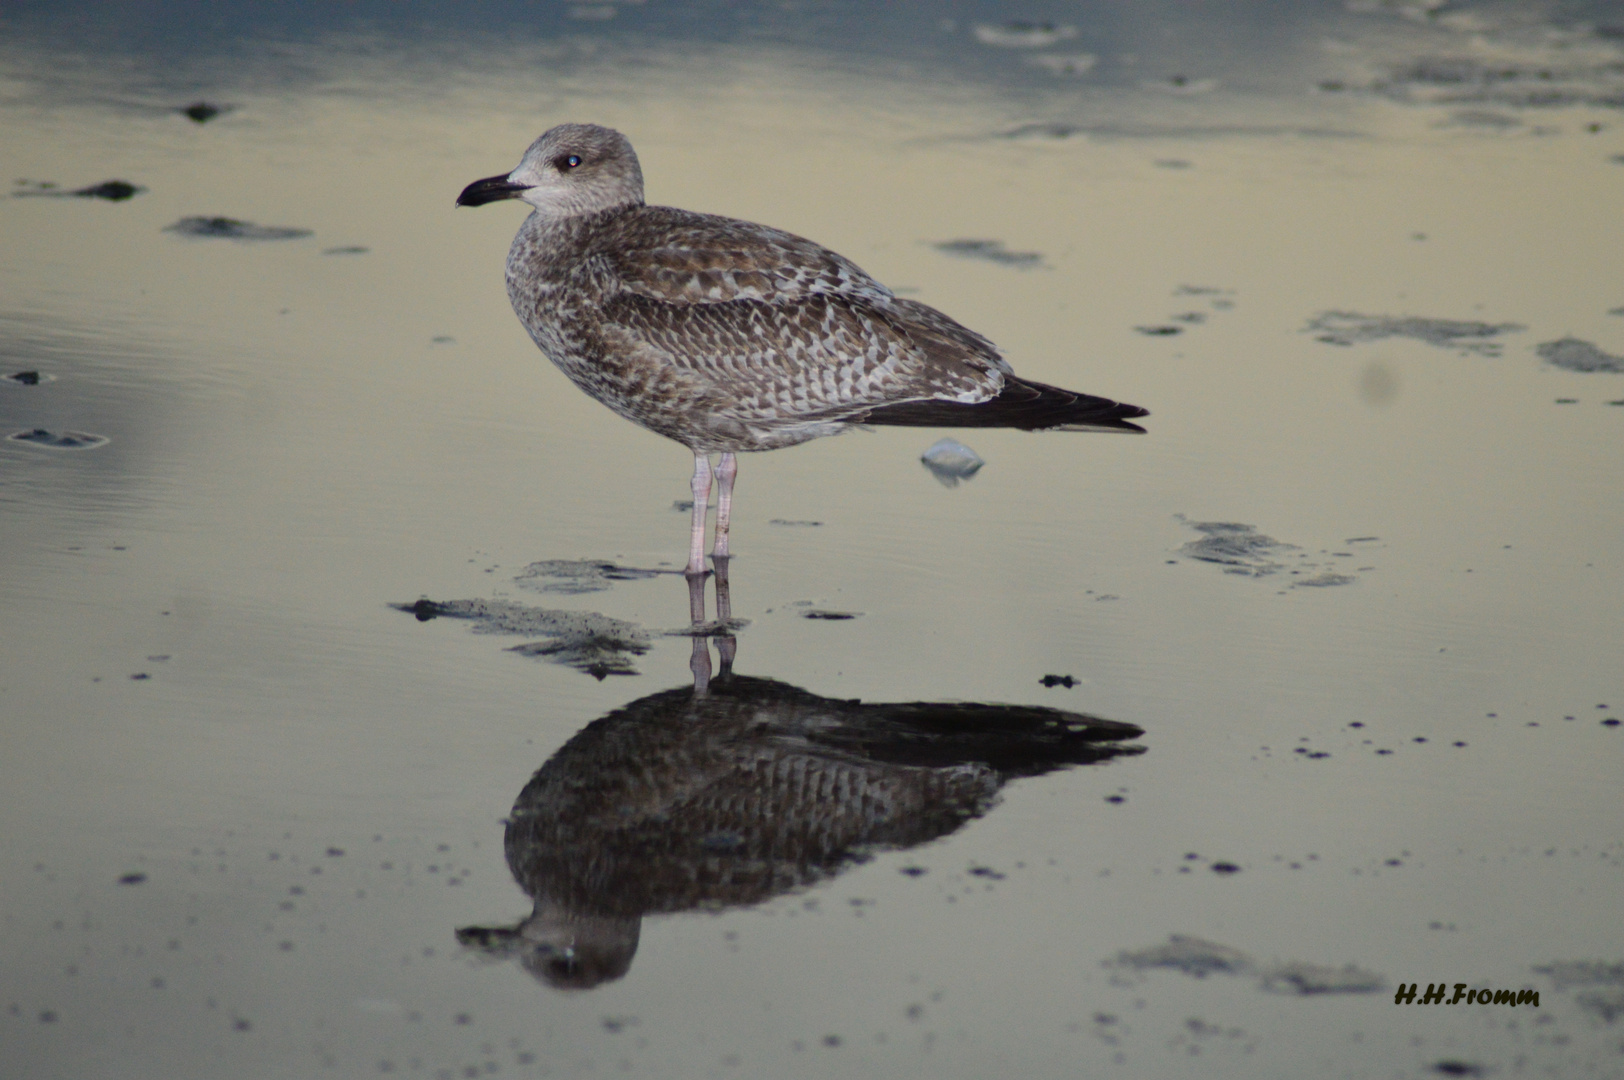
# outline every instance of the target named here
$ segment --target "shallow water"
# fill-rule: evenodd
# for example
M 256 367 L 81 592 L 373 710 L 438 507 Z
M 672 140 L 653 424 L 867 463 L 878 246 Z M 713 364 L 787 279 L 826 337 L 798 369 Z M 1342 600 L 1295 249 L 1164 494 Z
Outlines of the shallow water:
M 365 3 L 308 14 L 75 5 L 4 15 L 0 30 L 0 146 L 19 195 L 127 181 L 133 197 L 0 198 L 0 376 L 0 430 L 0 466 L 1 722 L 0 1047 L 17 1076 L 992 1076 L 1606 1075 L 1620 1070 L 1623 857 L 1624 708 L 1624 375 L 1562 358 L 1624 355 L 1622 40 L 1602 5 L 1036 5 L 1013 27 L 1003 6 L 758 8 L 648 3 L 441 11 Z M 1146 437 L 881 429 L 742 460 L 730 568 L 732 635 L 700 640 L 718 697 L 730 663 L 799 750 L 894 770 L 894 743 L 794 725 L 806 700 L 832 725 L 850 702 L 1036 705 L 1135 726 L 1123 752 L 1040 769 L 1008 748 L 904 730 L 908 767 L 981 778 L 949 828 L 847 836 L 781 862 L 764 891 L 662 893 L 596 986 L 561 990 L 498 946 L 534 905 L 504 856 L 504 825 L 533 776 L 593 721 L 692 698 L 697 658 L 681 576 L 588 572 L 565 564 L 679 570 L 686 540 L 687 452 L 609 415 L 539 357 L 505 301 L 501 265 L 519 208 L 453 209 L 463 184 L 510 167 L 538 131 L 565 118 L 616 125 L 635 142 L 654 201 L 763 221 L 811 237 L 997 341 L 1019 373 L 1149 407 Z M 753 839 L 797 821 L 787 807 L 663 836 L 698 877 L 774 868 Z M 1401 985 L 1539 990 L 1539 1007 L 1395 1006 Z M 986 462 L 949 488 L 920 459 L 945 433 Z M 644 644 L 597 668 L 570 645 L 628 623 Z M 470 611 L 548 610 L 500 625 L 402 613 L 423 597 Z M 171 230 L 189 218 L 251 227 Z

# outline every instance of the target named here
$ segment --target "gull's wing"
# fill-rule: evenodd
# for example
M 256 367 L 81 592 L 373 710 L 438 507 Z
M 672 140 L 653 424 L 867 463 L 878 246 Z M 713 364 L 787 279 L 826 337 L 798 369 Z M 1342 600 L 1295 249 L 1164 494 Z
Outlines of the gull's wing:
M 808 240 L 777 229 L 728 218 L 646 205 L 610 218 L 592 244 L 591 259 L 601 262 L 622 288 L 651 299 L 674 304 L 714 304 L 743 299 L 792 302 L 819 295 L 886 304 L 894 298 L 889 290 L 847 259 Z
M 839 417 L 878 405 L 910 401 L 943 400 L 969 404 L 995 398 L 1009 368 L 991 342 L 924 304 L 897 298 L 846 258 L 792 234 L 740 221 L 656 207 L 643 207 L 613 219 L 594 239 L 579 266 L 604 302 L 586 317 L 618 354 L 725 389 L 729 413 L 745 422 Z

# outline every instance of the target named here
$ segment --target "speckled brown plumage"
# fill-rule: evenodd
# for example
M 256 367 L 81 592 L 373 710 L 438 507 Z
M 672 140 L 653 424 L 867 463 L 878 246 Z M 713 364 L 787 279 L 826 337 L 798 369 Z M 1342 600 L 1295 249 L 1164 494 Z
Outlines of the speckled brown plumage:
M 995 401 L 1007 383 L 1018 390 L 1032 385 L 1016 378 L 991 342 L 922 303 L 898 298 L 839 255 L 786 232 L 725 218 L 638 203 L 558 221 L 534 213 L 519 231 L 508 257 L 507 286 L 515 309 L 539 346 L 580 388 L 623 416 L 698 451 L 756 451 L 791 445 L 863 423 L 887 423 L 886 407 L 928 401 L 970 406 Z M 1084 395 L 1070 395 L 1071 411 L 1061 410 L 1033 427 L 1120 420 L 1144 410 Z M 965 409 L 958 424 L 1025 427 L 1024 418 Z
M 700 689 L 684 687 L 641 698 L 588 725 L 562 746 L 530 779 L 514 804 L 505 833 L 506 859 L 516 880 L 535 901 L 535 913 L 517 928 L 466 928 L 458 933 L 465 944 L 500 953 L 515 952 L 539 976 L 558 985 L 586 985 L 624 974 L 635 951 L 643 915 L 750 905 L 825 880 L 880 850 L 912 847 L 946 835 L 992 808 L 1005 781 L 1141 752 L 1138 726 L 1043 707 L 949 702 L 871 703 L 825 698 L 780 681 L 726 674 Z
M 734 453 L 785 447 L 864 424 L 1140 431 L 1130 420 L 1147 414 L 1138 407 L 1020 379 L 989 340 L 923 303 L 897 297 L 846 258 L 791 233 L 734 219 L 645 204 L 640 164 L 624 135 L 595 125 L 565 124 L 550 130 L 532 145 L 515 171 L 472 183 L 457 200 L 464 206 L 517 197 L 535 207 L 512 243 L 505 271 L 510 302 L 537 345 L 577 386 L 622 416 L 688 446 L 696 455 L 695 496 L 709 490 L 708 453 L 722 452 L 723 515 L 718 524 L 717 555 L 726 554 L 726 519 Z

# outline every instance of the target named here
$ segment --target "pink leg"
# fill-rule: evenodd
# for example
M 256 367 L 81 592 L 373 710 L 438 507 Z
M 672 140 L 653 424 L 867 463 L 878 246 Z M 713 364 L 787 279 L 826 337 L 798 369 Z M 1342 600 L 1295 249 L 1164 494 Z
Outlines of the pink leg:
M 695 469 L 691 483 L 693 498 L 690 556 L 685 572 L 689 576 L 705 573 L 704 552 L 704 541 L 705 521 L 712 476 L 708 455 L 701 452 L 695 452 Z
M 692 653 L 690 661 L 690 669 L 694 677 L 694 690 L 696 695 L 705 694 L 712 675 L 708 636 L 695 632 L 692 637 Z M 705 622 L 705 576 L 701 574 L 687 574 L 690 596 L 690 612 L 692 625 L 697 628 Z
M 730 585 L 728 573 L 729 557 L 723 556 L 714 559 L 717 615 L 718 623 L 724 626 L 731 620 L 731 606 Z M 716 639 L 717 650 L 723 675 L 731 675 L 731 667 L 736 655 L 736 639 L 731 632 L 718 635 Z
M 712 555 L 719 558 L 729 557 L 729 536 L 732 490 L 738 467 L 735 454 L 725 451 L 721 456 L 714 472 L 719 485 L 715 542 Z

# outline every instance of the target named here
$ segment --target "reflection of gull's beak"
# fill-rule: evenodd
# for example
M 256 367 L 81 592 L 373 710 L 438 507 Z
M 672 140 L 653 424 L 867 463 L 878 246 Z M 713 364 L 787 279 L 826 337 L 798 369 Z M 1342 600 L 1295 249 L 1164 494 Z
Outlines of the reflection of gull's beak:
M 520 193 L 528 189 L 528 185 L 512 183 L 507 174 L 503 174 L 478 180 L 469 185 L 461 192 L 456 201 L 457 206 L 480 206 L 491 202 L 518 197 Z

